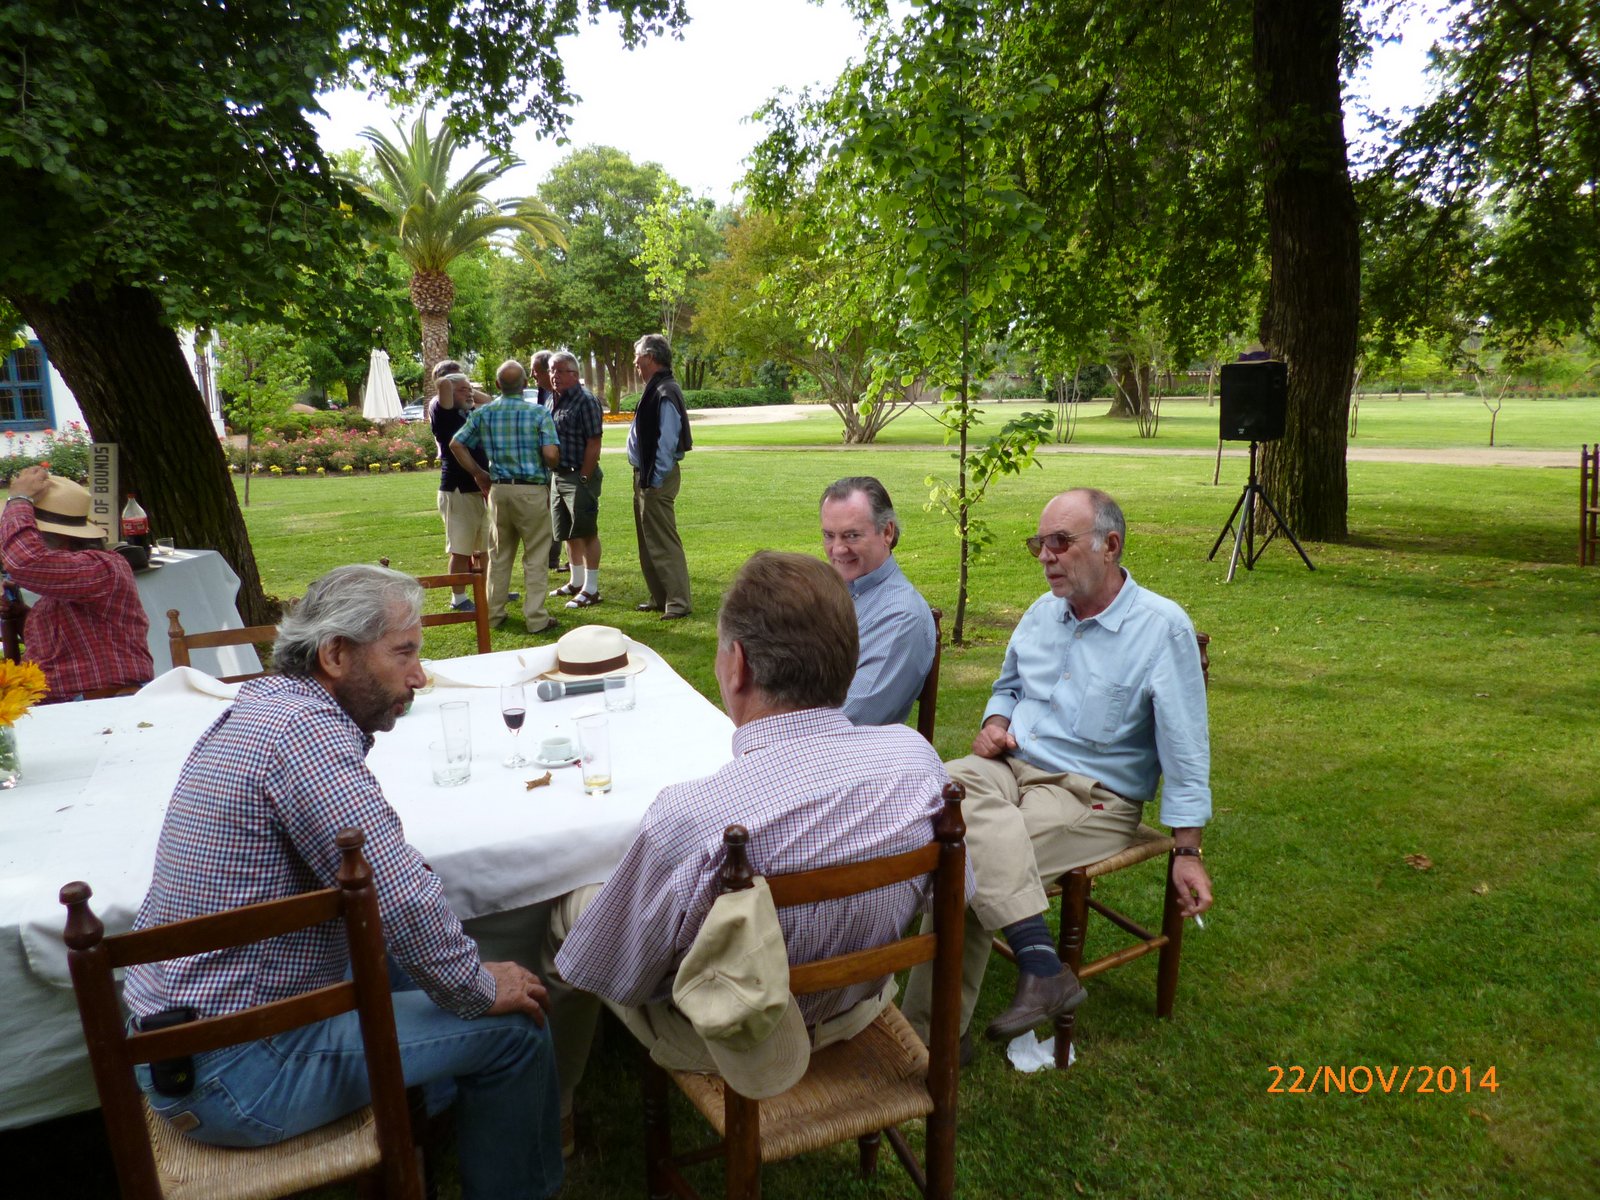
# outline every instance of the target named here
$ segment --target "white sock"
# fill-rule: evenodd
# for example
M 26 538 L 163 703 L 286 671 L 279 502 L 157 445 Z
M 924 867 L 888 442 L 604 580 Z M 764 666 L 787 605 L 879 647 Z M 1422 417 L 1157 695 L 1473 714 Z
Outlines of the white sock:
M 586 568 L 586 581 L 584 585 L 584 591 L 591 595 L 599 595 L 599 567 Z

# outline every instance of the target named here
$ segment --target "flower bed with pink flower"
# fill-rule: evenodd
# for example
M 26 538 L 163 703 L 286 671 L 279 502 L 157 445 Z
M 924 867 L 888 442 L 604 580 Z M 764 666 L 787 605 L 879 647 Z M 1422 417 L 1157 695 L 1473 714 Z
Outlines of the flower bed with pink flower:
M 250 447 L 249 468 L 253 473 L 312 477 L 324 475 L 429 470 L 438 468 L 437 448 L 428 425 L 419 423 L 386 429 L 312 429 L 297 437 L 267 436 Z M 229 468 L 242 474 L 247 466 L 244 446 L 232 444 L 228 449 Z
M 8 430 L 0 441 L 0 479 L 8 479 L 23 468 L 37 464 L 47 464 L 52 473 L 82 483 L 86 483 L 91 441 L 88 430 L 80 422 L 72 422 L 62 431 L 47 429 L 39 433 L 20 435 Z

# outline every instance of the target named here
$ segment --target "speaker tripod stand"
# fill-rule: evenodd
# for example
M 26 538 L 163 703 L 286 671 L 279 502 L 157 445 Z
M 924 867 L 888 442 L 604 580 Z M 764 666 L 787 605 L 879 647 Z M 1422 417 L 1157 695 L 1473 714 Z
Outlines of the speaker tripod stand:
M 1224 539 L 1232 530 L 1234 539 L 1226 580 L 1231 582 L 1241 558 L 1247 570 L 1251 571 L 1275 535 L 1281 531 L 1291 543 L 1309 570 L 1315 569 L 1309 558 L 1258 480 L 1257 463 L 1258 441 L 1249 442 L 1249 469 L 1248 480 L 1241 495 L 1223 526 L 1208 556 L 1208 561 L 1213 560 Z M 1270 517 L 1272 523 L 1259 547 L 1255 544 L 1256 521 L 1255 514 L 1257 498 Z

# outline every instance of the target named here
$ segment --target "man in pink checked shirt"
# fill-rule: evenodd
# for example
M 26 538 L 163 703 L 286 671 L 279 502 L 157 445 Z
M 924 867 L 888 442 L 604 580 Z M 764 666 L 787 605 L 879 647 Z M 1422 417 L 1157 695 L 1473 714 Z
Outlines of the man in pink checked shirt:
M 748 828 L 750 864 L 761 875 L 787 873 L 906 852 L 929 842 L 947 776 L 932 747 L 907 726 L 856 727 L 841 709 L 856 669 L 858 652 L 854 602 L 834 569 L 812 556 L 764 551 L 744 563 L 722 601 L 715 669 L 723 704 L 735 725 L 732 761 L 713 775 L 664 788 L 647 811 L 631 848 L 603 887 L 581 889 L 558 902 L 551 923 L 555 978 L 547 971 L 564 1114 L 582 1071 L 600 998 L 665 1066 L 706 1070 L 702 1064 L 663 1057 L 698 1037 L 668 1000 L 680 965 L 717 898 L 725 827 L 735 822 Z M 778 913 L 790 961 L 800 964 L 897 938 L 928 898 L 922 881 Z M 892 996 L 892 979 L 797 998 L 815 1048 L 852 1036 L 874 1018 Z
M 104 548 L 104 532 L 89 520 L 90 498 L 87 490 L 75 482 L 49 474 L 43 465 L 21 469 L 12 479 L 0 526 L 0 556 L 12 581 L 40 596 L 29 612 L 24 635 L 25 657 L 43 669 L 52 699 L 77 699 L 88 693 L 148 682 L 155 672 L 147 644 L 148 620 L 138 596 L 132 569 L 123 557 Z

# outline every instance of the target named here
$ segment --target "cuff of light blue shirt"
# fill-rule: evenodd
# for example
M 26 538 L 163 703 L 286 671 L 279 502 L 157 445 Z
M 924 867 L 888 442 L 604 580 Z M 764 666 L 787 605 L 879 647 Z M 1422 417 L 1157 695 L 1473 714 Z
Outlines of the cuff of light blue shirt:
M 1169 797 L 1163 792 L 1160 804 L 1160 821 L 1169 828 L 1203 827 L 1209 823 L 1212 813 L 1212 804 L 1209 796 L 1202 798 Z
M 1006 718 L 1009 723 L 1012 719 L 1015 709 L 1019 702 L 1016 698 L 1008 696 L 993 696 L 986 707 L 980 725 L 988 720 L 991 716 L 998 715 Z

